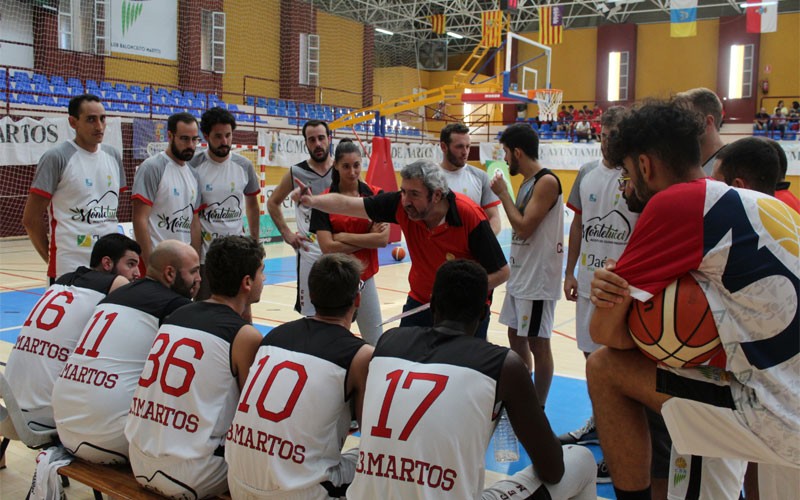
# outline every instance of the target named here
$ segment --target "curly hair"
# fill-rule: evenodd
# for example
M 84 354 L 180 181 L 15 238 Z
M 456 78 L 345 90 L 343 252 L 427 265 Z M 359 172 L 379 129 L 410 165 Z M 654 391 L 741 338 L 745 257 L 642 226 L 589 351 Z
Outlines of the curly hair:
M 220 107 L 212 107 L 202 114 L 200 122 L 200 128 L 205 137 L 207 136 L 215 125 L 220 124 L 230 124 L 232 130 L 236 130 L 236 125 L 235 116 L 227 110 Z
M 646 103 L 639 108 L 631 110 L 619 123 L 616 132 L 610 135 L 608 145 L 608 158 L 611 164 L 622 165 L 625 158 L 635 158 L 642 154 L 654 156 L 660 159 L 675 177 L 682 178 L 693 168 L 700 165 L 700 146 L 698 138 L 703 129 L 703 125 L 698 114 L 677 104 L 654 101 Z

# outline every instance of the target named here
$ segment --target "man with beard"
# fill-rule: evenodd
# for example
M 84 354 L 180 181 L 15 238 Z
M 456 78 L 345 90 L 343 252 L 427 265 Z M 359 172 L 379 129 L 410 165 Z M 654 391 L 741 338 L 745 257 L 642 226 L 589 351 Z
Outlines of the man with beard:
M 296 231 L 292 232 L 285 221 L 282 212 L 282 204 L 295 187 L 295 181 L 298 180 L 313 193 L 322 193 L 330 187 L 332 159 L 330 155 L 330 132 L 326 122 L 317 120 L 309 120 L 304 125 L 302 130 L 306 146 L 310 155 L 309 159 L 290 167 L 267 201 L 268 212 L 284 240 L 297 251 L 297 292 L 295 310 L 305 316 L 313 316 L 315 312 L 313 305 L 309 299 L 308 274 L 314 262 L 322 253 L 315 236 L 310 231 L 311 208 L 298 204 L 295 209 Z
M 371 197 L 357 198 L 334 193 L 314 196 L 302 181 L 296 180 L 298 188 L 293 195 L 305 206 L 327 212 L 369 219 L 378 222 L 397 223 L 403 232 L 412 262 L 409 277 L 410 291 L 403 312 L 416 311 L 402 319 L 400 326 L 433 326 L 433 316 L 425 306 L 429 304 L 436 270 L 447 260 L 466 259 L 478 262 L 488 273 L 490 291 L 508 279 L 509 271 L 505 257 L 482 209 L 466 196 L 450 191 L 439 166 L 427 160 L 421 160 L 405 166 L 400 173 L 402 179 L 400 191 L 379 194 Z
M 52 405 L 53 385 L 78 341 L 79 334 L 90 320 L 94 307 L 109 293 L 140 277 L 138 270 L 140 247 L 135 241 L 120 233 L 111 233 L 100 238 L 93 247 L 89 267 L 80 266 L 72 272 L 61 275 L 54 285 L 50 286 L 34 306 L 23 324 L 9 357 L 5 372 L 5 376 L 29 425 L 40 428 L 55 428 Z
M 144 262 L 149 262 L 150 252 L 159 242 L 172 239 L 191 244 L 200 253 L 200 222 L 197 212 L 200 206 L 200 193 L 196 173 L 186 163 L 194 157 L 195 147 L 199 140 L 197 120 L 191 114 L 183 112 L 171 115 L 168 119 L 168 149 L 144 161 L 135 172 L 132 196 L 134 236 L 142 248 L 142 257 Z
M 223 108 L 215 107 L 203 112 L 200 123 L 200 128 L 208 144 L 208 149 L 196 155 L 189 163 L 197 175 L 200 188 L 201 202 L 199 213 L 202 247 L 200 257 L 200 272 L 202 278 L 196 300 L 204 300 L 211 295 L 205 275 L 205 256 L 213 239 L 220 236 L 244 234 L 243 221 L 243 207 L 247 217 L 249 235 L 258 242 L 259 238 L 259 211 L 258 196 L 260 192 L 260 185 L 252 163 L 245 156 L 230 152 L 236 123 L 234 116 Z
M 34 248 L 48 265 L 47 275 L 52 286 L 56 278 L 88 262 L 94 244 L 100 236 L 116 231 L 118 222 L 117 215 L 119 196 L 127 187 L 121 153 L 113 148 L 102 143 L 106 126 L 106 116 L 104 108 L 98 97 L 90 94 L 82 94 L 71 99 L 68 107 L 70 127 L 75 130 L 75 139 L 61 143 L 44 154 L 39 161 L 24 210 L 22 222 Z M 50 225 L 43 224 L 42 215 L 46 210 L 50 219 Z
M 124 426 L 134 392 L 157 331 L 164 319 L 176 309 L 190 303 L 198 289 L 200 280 L 198 254 L 190 245 L 174 240 L 168 240 L 158 244 L 152 251 L 145 278 L 126 285 L 108 296 L 98 304 L 91 319 L 78 340 L 77 347 L 69 357 L 53 389 L 53 411 L 60 440 L 70 453 L 93 463 L 126 463 L 128 455 L 128 442 L 124 435 Z
M 261 334 L 241 316 L 247 306 L 260 300 L 264 284 L 264 249 L 260 243 L 243 236 L 226 236 L 215 239 L 206 257 L 207 273 L 212 294 L 208 300 L 195 302 L 177 309 L 160 326 L 141 374 L 126 421 L 125 435 L 129 442 L 129 458 L 134 475 L 140 484 L 170 498 L 209 498 L 227 491 L 227 467 L 224 457 L 225 436 L 230 426 L 240 395 L 262 338 Z
M 763 483 L 776 486 L 769 498 L 787 498 L 797 487 L 800 451 L 795 438 L 798 434 L 796 375 L 800 365 L 798 299 L 800 280 L 797 229 L 800 217 L 774 198 L 751 190 L 736 189 L 706 178 L 700 163 L 701 144 L 696 140 L 704 124 L 680 105 L 655 103 L 643 106 L 623 119 L 609 148 L 613 163 L 620 164 L 627 183 L 626 196 L 644 208 L 619 263 L 611 262 L 595 272 L 590 297 L 596 308 L 589 329 L 594 341 L 607 346 L 590 355 L 587 365 L 587 378 L 601 444 L 619 499 L 650 499 L 650 445 L 643 407 L 662 413 L 677 453 L 759 463 Z M 632 299 L 646 301 L 688 272 L 701 284 L 726 354 L 710 366 L 674 368 L 658 366 L 637 349 L 626 325 Z M 737 498 L 743 471 L 741 465 L 731 488 L 708 498 Z
M 450 190 L 467 196 L 484 209 L 490 225 L 494 233 L 498 234 L 501 229 L 501 221 L 498 207 L 500 200 L 490 187 L 490 181 L 486 172 L 467 163 L 470 150 L 470 140 L 468 127 L 461 123 L 451 123 L 444 127 L 440 134 L 440 145 L 443 155 L 441 167 Z
M 560 179 L 553 173 L 538 162 L 538 135 L 528 124 L 512 124 L 504 131 L 500 138 L 511 175 L 521 175 L 523 179 L 515 201 L 511 198 L 505 179 L 498 175 L 493 178 L 491 188 L 500 198 L 512 229 L 510 257 L 511 269 L 499 322 L 507 326 L 510 348 L 519 355 L 529 370 L 535 373 L 537 398 L 541 405 L 545 406 L 553 375 L 554 367 L 550 341 L 554 320 L 555 307 L 561 293 L 560 280 L 563 261 L 563 205 Z

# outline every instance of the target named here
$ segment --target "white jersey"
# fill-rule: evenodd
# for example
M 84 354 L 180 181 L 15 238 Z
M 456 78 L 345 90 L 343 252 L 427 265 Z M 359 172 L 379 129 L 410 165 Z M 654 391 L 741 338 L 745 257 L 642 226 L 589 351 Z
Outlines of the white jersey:
M 542 169 L 530 179 L 524 181 L 520 187 L 515 204 L 522 214 L 533 195 L 536 183 L 545 175 L 553 175 L 558 183 L 558 198 L 537 228 L 527 239 L 523 240 L 517 237 L 516 232 L 512 232 L 511 247 L 509 259 L 510 275 L 506 287 L 507 293 L 519 299 L 536 300 L 558 300 L 561 295 L 561 276 L 563 264 L 563 218 L 564 214 L 560 180 L 549 169 Z
M 55 383 L 52 405 L 57 428 L 63 444 L 72 453 L 87 460 L 85 446 L 96 446 L 119 456 L 122 462 L 128 453 L 126 442 L 120 449 L 108 449 L 107 443 L 123 442 L 124 428 L 132 398 L 161 321 L 177 308 L 192 302 L 153 279 L 145 278 L 120 288 L 98 304 L 78 341 L 77 348 L 73 351 Z
M 220 236 L 245 234 L 243 219 L 245 212 L 245 196 L 257 196 L 260 192 L 260 185 L 253 166 L 249 159 L 233 152 L 221 163 L 214 161 L 205 150 L 193 158 L 189 163 L 197 175 L 200 189 L 201 203 L 199 208 L 202 242 L 201 263 L 205 263 L 205 256 L 213 240 Z
M 679 373 L 701 371 L 705 378 L 736 379 L 739 384 L 731 384 L 731 394 L 738 418 L 770 449 L 792 463 L 800 466 L 800 433 L 798 377 L 800 370 L 800 261 L 798 231 L 800 215 L 779 200 L 752 190 L 736 189 L 707 178 L 673 185 L 653 196 L 640 216 L 630 241 L 617 265 L 616 272 L 630 283 L 632 297 L 645 302 L 678 278 L 690 272 L 704 290 L 726 355 L 713 358 L 709 363 L 726 371 L 707 366 L 675 370 Z
M 467 196 L 484 209 L 499 205 L 500 201 L 496 194 L 491 190 L 490 181 L 486 172 L 467 163 L 465 166 L 454 171 L 440 168 L 445 177 L 450 190 Z
M 95 271 L 82 267 L 74 272 L 63 275 L 44 294 L 35 305 L 21 328 L 5 369 L 5 375 L 22 411 L 27 413 L 28 421 L 47 427 L 55 427 L 52 413 L 51 398 L 55 381 L 76 345 L 79 335 L 90 318 L 97 303 L 105 297 L 116 276 L 109 273 Z
M 231 369 L 231 347 L 236 335 L 246 322 L 228 306 L 209 302 L 196 302 L 176 310 L 159 329 L 133 397 L 125 428 L 125 435 L 130 443 L 130 449 L 156 460 L 159 466 L 169 467 L 178 463 L 212 456 L 223 443 L 239 398 L 238 382 Z
M 341 460 L 341 449 L 350 427 L 350 402 L 345 390 L 349 367 L 358 350 L 365 345 L 364 341 L 355 337 L 346 328 L 305 318 L 276 327 L 264 339 L 253 364 L 227 438 L 225 453 L 229 465 L 228 480 L 265 496 L 303 490 L 329 479 L 329 469 L 337 467 Z
M 370 363 L 362 419 L 362 434 L 355 478 L 347 492 L 348 498 L 359 499 L 391 498 L 444 500 L 449 499 L 476 499 L 481 497 L 485 473 L 485 453 L 492 434 L 497 384 L 508 349 L 441 327 L 431 328 L 402 328 L 390 330 L 381 337 Z
M 164 151 L 144 161 L 137 169 L 134 178 L 132 198 L 151 206 L 151 211 L 148 222 L 151 244 L 154 248 L 160 241 L 177 240 L 191 245 L 191 225 L 194 214 L 200 206 L 200 196 L 197 177 L 193 169 L 186 164 L 182 166 L 174 162 Z
M 118 222 L 117 215 L 120 191 L 127 185 L 120 152 L 108 145 L 101 145 L 96 152 L 91 153 L 80 147 L 73 141 L 67 141 L 45 152 L 38 163 L 30 192 L 47 198 L 51 202 L 48 212 L 50 223 L 48 276 L 54 278 L 89 264 L 93 244 L 100 237 L 117 231 Z
M 581 214 L 582 226 L 580 253 L 576 266 L 579 296 L 590 298 L 591 283 L 595 270 L 602 268 L 609 259 L 618 260 L 627 244 L 639 215 L 629 210 L 617 183 L 620 176 L 619 170 L 605 167 L 600 160 L 591 164 L 583 174 L 578 176 L 566 204 L 577 213 Z
M 309 164 L 306 160 L 290 167 L 290 172 L 292 180 L 292 186 L 295 186 L 295 179 L 300 179 L 305 185 L 310 187 L 313 194 L 321 194 L 330 187 L 332 167 L 323 175 L 319 175 Z M 302 248 L 298 251 L 302 254 L 306 254 L 314 260 L 322 254 L 315 234 L 310 231 L 311 208 L 299 203 L 295 207 L 296 213 L 296 218 L 297 232 L 306 235 L 311 241 L 307 243 L 308 250 Z

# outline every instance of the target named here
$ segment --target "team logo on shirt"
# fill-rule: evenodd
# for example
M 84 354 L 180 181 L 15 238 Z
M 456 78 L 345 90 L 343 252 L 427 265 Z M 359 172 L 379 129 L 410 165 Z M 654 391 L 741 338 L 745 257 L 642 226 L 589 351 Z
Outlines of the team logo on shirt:
M 583 239 L 588 243 L 607 243 L 625 245 L 627 242 L 632 231 L 630 222 L 624 214 L 617 210 L 613 210 L 602 217 L 594 217 L 585 221 L 583 225 Z
M 678 456 L 675 461 L 673 465 L 674 476 L 673 477 L 673 486 L 677 486 L 688 477 L 688 465 L 684 457 Z
M 78 221 L 89 224 L 98 223 L 102 223 L 108 221 L 117 221 L 117 210 L 118 198 L 116 192 L 109 190 L 103 194 L 100 198 L 88 201 L 84 207 L 73 207 L 68 210 L 72 213 L 71 220 Z
M 205 183 L 205 188 L 204 188 L 206 192 L 210 192 L 213 191 L 213 187 L 212 184 L 207 183 L 206 185 Z
M 172 195 L 177 197 L 180 196 L 180 192 L 177 188 L 173 187 L 172 193 L 174 194 Z
M 598 201 L 597 200 L 596 194 L 592 193 L 589 196 L 589 201 L 594 202 Z
M 242 219 L 242 211 L 239 198 L 232 194 L 220 202 L 210 204 L 202 210 L 200 216 L 209 222 L 237 221 Z
M 76 240 L 77 246 L 82 247 L 91 247 L 93 242 L 93 240 L 92 235 L 85 235 L 81 234 L 76 236 Z
M 93 185 L 93 181 L 91 179 L 85 178 L 85 185 L 88 187 L 92 187 Z
M 158 214 L 158 222 L 157 227 L 161 229 L 165 229 L 173 233 L 189 233 L 191 225 L 193 209 L 191 203 L 185 207 L 174 212 L 170 215 L 162 213 Z

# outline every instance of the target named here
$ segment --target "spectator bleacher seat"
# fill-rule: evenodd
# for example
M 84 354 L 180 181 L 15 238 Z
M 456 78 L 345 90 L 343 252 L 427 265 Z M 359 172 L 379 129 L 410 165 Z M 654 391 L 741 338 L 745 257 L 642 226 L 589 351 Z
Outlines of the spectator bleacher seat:
M 7 101 L 7 94 L 4 92 L 0 91 L 0 101 L 5 102 Z
M 44 106 L 50 106 L 54 107 L 57 106 L 55 99 L 52 95 L 40 95 L 37 100 L 37 104 Z
M 83 83 L 78 79 L 73 77 L 69 77 L 67 81 L 67 85 L 70 87 L 77 88 L 83 88 Z
M 118 83 L 114 85 L 113 90 L 121 94 L 121 93 L 126 92 L 130 92 L 129 88 L 128 88 L 127 84 L 122 83 Z

